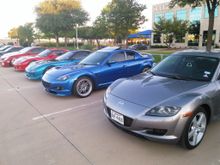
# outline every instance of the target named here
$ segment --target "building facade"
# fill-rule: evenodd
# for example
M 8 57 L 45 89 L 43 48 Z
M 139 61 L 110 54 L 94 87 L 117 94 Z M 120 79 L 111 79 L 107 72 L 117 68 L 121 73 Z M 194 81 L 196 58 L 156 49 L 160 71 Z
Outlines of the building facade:
M 186 20 L 190 22 L 196 26 L 200 26 L 198 28 L 198 35 L 190 34 L 183 34 L 179 36 L 173 41 L 172 46 L 177 48 L 184 47 L 189 47 L 196 46 L 201 48 L 202 47 L 206 45 L 207 38 L 208 24 L 209 20 L 208 19 L 208 10 L 206 5 L 204 5 L 200 7 L 192 8 L 189 6 L 181 7 L 177 6 L 171 9 L 169 7 L 169 3 L 162 3 L 153 6 L 153 25 L 154 27 L 154 23 L 159 21 L 160 17 L 164 17 L 166 19 L 172 19 L 175 17 L 179 20 Z M 214 35 L 213 36 L 213 45 L 220 47 L 220 12 L 219 8 L 216 8 L 215 15 Z M 151 45 L 164 45 L 163 39 L 163 35 L 161 35 L 153 34 L 151 40 Z

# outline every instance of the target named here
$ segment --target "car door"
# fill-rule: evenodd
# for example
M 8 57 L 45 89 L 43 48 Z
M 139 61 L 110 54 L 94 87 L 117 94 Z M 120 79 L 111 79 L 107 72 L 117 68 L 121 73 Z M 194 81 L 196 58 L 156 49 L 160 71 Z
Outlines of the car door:
M 136 52 L 130 51 L 126 51 L 126 56 L 127 60 L 126 62 L 127 72 L 127 76 L 132 76 L 140 73 L 141 71 L 141 64 L 140 60 L 136 59 Z
M 126 63 L 126 59 L 125 52 L 121 50 L 113 53 L 112 55 L 106 63 L 105 65 L 104 63 L 100 71 L 95 75 L 97 75 L 98 83 L 101 86 L 109 85 L 110 84 L 114 81 L 120 78 L 127 77 Z

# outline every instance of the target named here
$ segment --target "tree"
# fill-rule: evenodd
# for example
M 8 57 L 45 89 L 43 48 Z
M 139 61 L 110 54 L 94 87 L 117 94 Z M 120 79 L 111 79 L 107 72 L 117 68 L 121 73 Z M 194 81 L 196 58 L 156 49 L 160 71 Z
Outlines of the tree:
M 154 27 L 153 29 L 155 34 L 159 35 L 163 34 L 164 41 L 167 46 L 170 47 L 171 47 L 172 41 L 178 37 L 176 36 L 182 36 L 182 34 L 185 34 L 188 30 L 188 21 L 179 20 L 175 17 L 172 19 L 170 19 L 168 20 L 163 17 L 161 17 L 157 23 L 154 23 Z
M 95 21 L 94 21 L 91 33 L 93 39 L 95 39 L 97 43 L 98 47 L 100 47 L 100 43 L 99 40 L 102 39 L 107 38 L 111 38 L 112 35 L 110 31 L 109 33 L 107 18 L 106 20 L 106 16 L 103 12 L 100 16 L 99 15 Z
M 34 39 L 34 32 L 33 25 L 32 23 L 28 23 L 23 26 L 19 26 L 17 31 L 20 44 L 24 46 L 30 46 Z
M 131 30 L 135 30 L 139 28 L 141 24 L 143 24 L 146 20 L 145 16 L 141 13 L 146 9 L 146 6 L 138 3 L 137 0 L 113 0 L 103 9 L 102 13 L 102 17 L 104 17 L 105 18 L 107 23 L 108 23 L 108 27 L 110 34 L 114 36 L 116 42 L 120 42 L 123 38 L 127 40 L 127 36 L 131 33 L 128 32 Z
M 12 39 L 18 39 L 18 28 L 12 28 L 8 33 L 8 37 L 10 37 Z
M 51 36 L 51 34 L 55 37 L 57 45 L 58 47 L 59 43 L 59 37 L 68 37 L 70 32 L 73 31 L 74 27 L 78 24 L 79 25 L 83 25 L 88 19 L 88 14 L 82 9 L 79 1 L 77 0 L 46 0 L 42 2 L 41 2 L 36 9 L 37 15 L 36 26 L 44 33 L 48 36 Z
M 212 41 L 213 32 L 214 26 L 214 22 L 215 12 L 216 8 L 220 5 L 220 0 L 171 0 L 170 5 L 171 8 L 177 5 L 183 7 L 187 5 L 194 7 L 200 6 L 204 4 L 207 5 L 208 12 L 209 16 L 209 22 L 208 31 L 207 48 L 206 46 L 207 51 L 211 51 Z

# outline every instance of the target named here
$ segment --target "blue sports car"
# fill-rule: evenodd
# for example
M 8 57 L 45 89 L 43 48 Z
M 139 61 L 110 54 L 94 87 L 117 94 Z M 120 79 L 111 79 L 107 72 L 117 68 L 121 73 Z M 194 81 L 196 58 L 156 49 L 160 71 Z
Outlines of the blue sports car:
M 32 62 L 27 68 L 26 66 L 25 73 L 27 78 L 33 80 L 40 80 L 45 72 L 53 67 L 66 65 L 70 65 L 79 63 L 79 62 L 90 54 L 91 54 L 91 52 L 86 50 L 77 50 L 75 51 L 70 51 L 66 53 L 61 56 L 58 57 L 54 60 L 46 61 L 42 61 Z
M 129 77 L 144 72 L 152 67 L 153 63 L 153 59 L 151 55 L 142 55 L 135 51 L 131 50 L 125 50 L 115 47 L 108 47 L 97 51 L 91 54 L 83 60 L 77 65 L 62 67 L 55 67 L 47 71 L 42 78 L 42 83 L 45 88 L 47 92 L 60 96 L 68 96 L 73 94 L 79 97 L 85 97 L 89 96 L 94 89 L 106 87 L 117 79 L 125 77 Z

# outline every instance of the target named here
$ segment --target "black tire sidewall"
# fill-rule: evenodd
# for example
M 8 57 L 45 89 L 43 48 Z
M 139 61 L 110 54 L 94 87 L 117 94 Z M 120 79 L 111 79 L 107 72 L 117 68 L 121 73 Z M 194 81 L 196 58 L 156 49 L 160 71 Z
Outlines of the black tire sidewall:
M 185 129 L 184 127 L 184 131 L 181 138 L 181 143 L 183 147 L 190 150 L 196 148 L 202 141 L 205 135 L 207 129 L 208 121 L 207 114 L 206 110 L 202 107 L 198 107 L 200 108 L 197 108 L 195 112 L 193 114 L 189 119 L 186 124 Z M 193 146 L 189 143 L 188 138 L 188 131 L 191 123 L 193 119 L 199 112 L 203 112 L 205 114 L 207 123 L 206 124 L 206 129 L 204 133 L 204 135 L 201 140 L 197 145 Z

